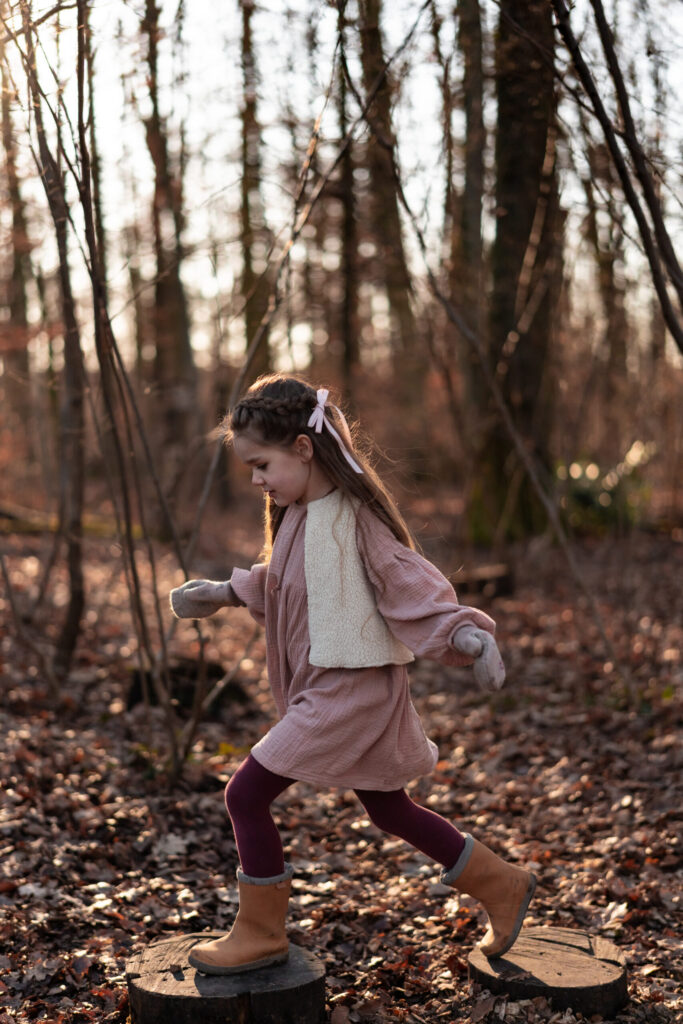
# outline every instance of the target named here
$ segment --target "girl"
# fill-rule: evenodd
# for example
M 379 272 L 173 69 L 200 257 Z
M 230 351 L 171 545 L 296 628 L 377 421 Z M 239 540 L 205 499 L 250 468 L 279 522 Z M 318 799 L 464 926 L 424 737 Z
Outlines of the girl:
M 410 698 L 406 665 L 418 655 L 449 665 L 474 664 L 475 678 L 484 686 L 500 688 L 505 672 L 493 636 L 494 622 L 482 611 L 459 605 L 452 587 L 436 568 L 417 553 L 405 522 L 369 462 L 356 451 L 342 412 L 327 401 L 328 393 L 291 376 L 273 375 L 259 379 L 234 409 L 223 428 L 239 459 L 252 469 L 252 483 L 265 493 L 265 545 L 261 561 L 249 570 L 235 569 L 227 582 L 192 580 L 171 592 L 172 609 L 178 617 L 202 618 L 227 605 L 245 605 L 265 630 L 269 679 L 280 720 L 254 747 L 226 787 L 226 802 L 238 848 L 239 911 L 229 935 L 193 946 L 189 962 L 202 973 L 223 975 L 247 971 L 288 959 L 285 923 L 292 874 L 270 811 L 271 802 L 296 780 L 354 790 L 375 825 L 413 845 L 443 866 L 441 881 L 482 901 L 490 921 L 481 949 L 488 956 L 501 956 L 515 942 L 535 887 L 534 875 L 499 858 L 488 848 L 435 813 L 415 804 L 402 788 L 413 778 L 433 770 L 438 750 L 425 735 Z

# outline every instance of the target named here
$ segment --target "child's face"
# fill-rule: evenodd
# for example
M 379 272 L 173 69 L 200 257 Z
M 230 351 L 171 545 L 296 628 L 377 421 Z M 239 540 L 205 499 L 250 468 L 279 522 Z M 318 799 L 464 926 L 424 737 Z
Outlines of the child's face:
M 239 459 L 252 469 L 252 484 L 261 488 L 264 494 L 269 494 L 272 500 L 279 506 L 286 506 L 296 502 L 304 502 L 309 500 L 308 490 L 311 477 L 312 451 L 309 440 L 302 435 L 289 447 L 285 448 L 261 442 L 256 438 L 243 434 L 233 437 L 233 448 Z

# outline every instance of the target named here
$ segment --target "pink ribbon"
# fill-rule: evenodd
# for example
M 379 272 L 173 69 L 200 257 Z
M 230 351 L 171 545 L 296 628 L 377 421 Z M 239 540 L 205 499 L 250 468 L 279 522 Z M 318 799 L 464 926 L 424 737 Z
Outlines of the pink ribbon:
M 321 433 L 324 425 L 335 439 L 344 457 L 357 474 L 363 474 L 363 470 L 353 458 L 338 432 L 325 415 L 325 411 L 329 390 L 325 389 L 317 389 L 317 404 L 310 416 L 307 425 L 314 429 L 316 433 Z M 339 408 L 333 405 L 339 417 L 349 447 L 351 447 L 351 437 L 347 422 L 343 414 Z

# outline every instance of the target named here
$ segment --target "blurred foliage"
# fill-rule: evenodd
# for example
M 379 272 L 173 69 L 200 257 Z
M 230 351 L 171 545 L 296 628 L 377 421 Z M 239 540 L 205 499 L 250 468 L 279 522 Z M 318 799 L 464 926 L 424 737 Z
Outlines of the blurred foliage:
M 584 535 L 601 535 L 610 530 L 625 531 L 641 521 L 651 497 L 651 488 L 644 478 L 642 471 L 655 455 L 657 448 L 656 443 L 637 440 L 633 443 L 620 462 L 608 469 L 603 469 L 594 460 L 575 461 L 568 465 L 563 463 L 557 466 L 556 476 L 559 483 L 560 503 L 567 523 L 574 532 Z

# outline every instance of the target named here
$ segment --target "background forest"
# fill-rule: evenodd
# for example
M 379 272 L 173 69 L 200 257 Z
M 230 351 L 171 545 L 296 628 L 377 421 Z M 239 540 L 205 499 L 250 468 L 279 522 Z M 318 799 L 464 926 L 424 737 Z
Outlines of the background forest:
M 126 1020 L 119 971 L 132 945 L 193 919 L 193 928 L 213 926 L 212 860 L 184 862 L 191 787 L 216 797 L 206 773 L 225 779 L 271 717 L 261 635 L 240 613 L 198 625 L 172 623 L 166 593 L 188 576 L 218 578 L 255 560 L 260 546 L 260 498 L 211 432 L 249 383 L 267 369 L 297 370 L 335 391 L 381 450 L 380 463 L 425 551 L 451 577 L 467 603 L 481 603 L 497 619 L 515 696 L 466 698 L 432 667 L 416 667 L 415 700 L 444 748 L 434 805 L 445 812 L 489 814 L 474 786 L 485 775 L 500 815 L 500 836 L 553 873 L 566 856 L 558 825 L 537 811 L 533 823 L 519 825 L 520 804 L 550 787 L 571 823 L 570 849 L 592 834 L 595 879 L 617 850 L 626 876 L 604 891 L 575 873 L 551 919 L 620 933 L 641 973 L 630 1021 L 676 1020 L 672 916 L 681 898 L 671 879 L 680 867 L 680 796 L 681 570 L 683 566 L 683 274 L 680 268 L 683 46 L 681 6 L 660 0 L 396 0 L 188 3 L 183 0 L 1 0 L 2 133 L 0 160 L 0 648 L 6 811 L 0 905 L 8 912 L 0 989 L 17 1020 Z M 346 915 L 362 886 L 344 859 L 360 837 L 351 809 L 304 793 L 299 809 L 312 834 L 333 835 L 327 871 L 349 876 L 341 935 L 325 916 L 324 877 L 312 872 L 303 906 L 331 952 L 332 1020 L 449 1020 L 463 963 L 442 961 L 428 1012 L 410 930 L 417 903 L 396 907 L 396 972 L 376 973 L 372 940 Z M 75 885 L 103 887 L 105 938 L 76 936 Z M 551 1020 L 550 1008 L 485 1005 L 471 1019 Z M 103 864 L 90 844 L 89 828 L 120 843 Z M 537 758 L 528 780 L 508 777 L 522 751 Z M 451 763 L 454 722 L 466 723 L 470 738 Z M 12 832 L 27 808 L 36 833 L 28 844 Z M 216 848 L 235 858 L 219 816 L 212 825 Z M 361 944 L 367 989 L 352 981 Z M 632 876 L 644 862 L 653 877 L 648 891 Z M 585 798 L 598 817 L 573 821 Z M 538 711 L 538 687 L 553 689 L 551 702 Z M 54 881 L 54 846 L 61 850 L 61 881 Z M 563 734 L 571 710 L 576 736 Z M 458 923 L 467 942 L 472 919 Z

